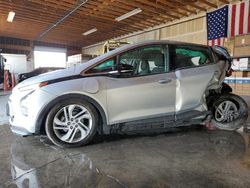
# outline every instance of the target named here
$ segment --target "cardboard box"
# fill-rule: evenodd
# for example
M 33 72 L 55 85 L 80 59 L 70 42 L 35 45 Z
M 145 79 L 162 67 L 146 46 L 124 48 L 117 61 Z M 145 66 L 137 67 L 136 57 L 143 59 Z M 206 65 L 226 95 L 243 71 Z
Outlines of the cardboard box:
M 231 56 L 235 55 L 234 54 L 234 38 L 226 38 L 224 42 L 224 46 L 228 51 Z
M 249 66 L 248 67 L 249 62 L 249 58 L 244 57 L 242 58 L 234 58 L 232 64 L 232 68 L 233 70 L 237 70 L 246 71 L 247 70 Z
M 236 83 L 235 92 L 237 94 L 241 95 L 243 93 L 242 90 L 242 85 L 244 84 L 240 83 Z
M 236 78 L 239 77 L 243 77 L 243 71 L 235 71 L 234 74 Z
M 244 71 L 244 72 L 243 76 L 246 77 L 250 78 L 250 71 Z
M 239 36 L 236 36 L 235 39 L 235 47 L 243 46 L 248 45 L 250 45 L 250 35 L 243 35 Z
M 247 84 L 243 84 L 242 89 L 244 91 L 249 91 L 250 93 L 250 84 L 249 83 Z
M 250 76 L 249 72 L 250 74 L 250 72 L 246 71 L 243 71 L 243 77 L 248 77 L 248 73 L 249 74 L 249 78 Z
M 250 56 L 250 45 L 246 46 L 242 46 L 236 47 L 235 45 L 234 51 L 234 55 L 235 57 Z
M 250 90 L 244 90 L 241 95 L 250 96 Z
M 236 71 L 233 71 L 231 76 L 228 78 L 235 78 L 236 76 Z
M 250 81 L 247 79 L 243 79 L 242 90 L 242 94 L 245 95 L 250 95 Z
M 230 56 L 234 56 L 234 43 L 228 43 L 225 45 L 224 46 L 227 50 L 229 52 Z
M 229 38 L 225 38 L 224 40 L 224 44 L 229 43 L 234 43 L 235 39 L 236 38 L 233 37 Z
M 236 84 L 234 83 L 228 83 L 228 85 L 232 88 L 233 92 L 234 92 L 236 88 Z

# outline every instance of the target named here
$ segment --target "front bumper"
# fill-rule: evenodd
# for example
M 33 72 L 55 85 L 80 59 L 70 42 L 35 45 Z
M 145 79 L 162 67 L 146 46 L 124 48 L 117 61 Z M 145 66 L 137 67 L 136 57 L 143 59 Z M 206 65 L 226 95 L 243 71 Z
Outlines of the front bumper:
M 13 126 L 10 124 L 11 131 L 16 135 L 21 136 L 25 136 L 34 135 L 34 134 L 29 132 L 29 131 L 22 127 L 19 127 Z
M 11 111 L 10 105 L 10 101 L 8 101 L 8 103 L 6 105 L 6 115 L 10 117 L 9 121 L 9 125 L 11 129 L 11 130 L 15 135 L 22 136 L 32 135 L 32 133 L 31 133 L 26 129 L 22 127 L 20 127 L 14 126 L 10 123 L 13 122 L 14 118 L 14 116 Z
M 16 117 L 15 119 L 15 115 L 13 113 L 10 100 L 9 100 L 6 106 L 6 113 L 8 117 L 9 115 L 9 124 L 12 132 L 16 135 L 21 136 L 26 136 L 34 134 L 32 133 L 25 128 L 24 127 L 16 126 L 15 127 L 15 122 L 14 124 Z
M 43 108 L 49 101 L 52 97 L 53 96 L 39 89 L 31 94 L 27 97 L 21 93 L 17 91 L 12 92 L 12 94 L 9 98 L 9 100 L 6 108 L 6 112 L 9 116 L 9 121 L 10 127 L 13 133 L 18 135 L 25 136 L 36 134 L 36 128 L 38 120 L 38 116 Z M 24 97 L 26 97 L 27 103 L 25 103 L 27 110 L 28 108 L 27 114 L 26 114 L 22 111 L 21 102 Z

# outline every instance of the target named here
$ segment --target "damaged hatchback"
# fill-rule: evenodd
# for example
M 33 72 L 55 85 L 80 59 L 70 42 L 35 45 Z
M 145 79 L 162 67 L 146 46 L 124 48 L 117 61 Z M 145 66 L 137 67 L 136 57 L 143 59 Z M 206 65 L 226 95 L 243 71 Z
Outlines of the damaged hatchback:
M 227 130 L 236 130 L 246 122 L 248 114 L 247 104 L 239 96 L 231 94 L 232 89 L 223 82 L 226 76 L 230 76 L 231 68 L 231 60 L 229 54 L 224 48 L 218 47 L 211 48 L 203 45 L 166 41 L 148 41 L 122 47 L 94 59 L 86 63 L 63 70 L 38 76 L 28 79 L 17 85 L 9 99 L 8 105 L 9 121 L 13 132 L 21 135 L 46 134 L 53 143 L 62 147 L 71 147 L 84 145 L 90 142 L 96 133 L 103 134 L 137 132 L 148 130 L 156 130 L 212 122 L 217 128 Z

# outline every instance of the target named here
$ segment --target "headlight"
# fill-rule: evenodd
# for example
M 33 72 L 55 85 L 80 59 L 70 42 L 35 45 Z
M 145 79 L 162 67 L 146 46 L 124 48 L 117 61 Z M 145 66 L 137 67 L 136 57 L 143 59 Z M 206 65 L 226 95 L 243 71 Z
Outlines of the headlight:
M 20 105 L 21 111 L 24 116 L 28 116 L 29 112 L 29 111 L 28 107 L 32 106 L 31 104 L 30 97 L 32 94 L 33 93 L 38 89 L 44 86 L 48 85 L 48 82 L 41 82 L 43 83 L 39 83 L 26 86 L 22 87 L 19 88 L 19 91 L 22 92 L 22 98 L 20 100 Z
M 19 91 L 23 92 L 26 91 L 30 91 L 28 92 L 32 91 L 36 91 L 35 90 L 44 86 L 48 85 L 48 82 L 40 82 L 42 83 L 31 84 L 33 85 L 24 86 L 19 88 Z
M 28 107 L 30 103 L 29 96 L 36 91 L 37 88 L 39 88 L 39 84 L 38 86 L 36 85 L 32 86 L 34 85 L 30 86 L 26 86 L 22 88 L 20 88 L 18 89 L 24 93 L 22 94 L 26 94 L 20 99 L 20 105 L 21 111 L 23 115 L 28 116 Z
M 38 84 L 27 85 L 29 86 L 24 86 L 19 88 L 19 91 L 23 92 L 26 91 L 33 91 L 39 88 L 40 83 L 36 83 Z

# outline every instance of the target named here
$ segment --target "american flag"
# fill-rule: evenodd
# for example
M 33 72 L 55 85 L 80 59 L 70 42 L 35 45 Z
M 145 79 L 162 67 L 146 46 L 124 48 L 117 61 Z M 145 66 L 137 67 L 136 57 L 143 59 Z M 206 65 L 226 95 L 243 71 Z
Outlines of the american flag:
M 225 6 L 212 12 L 207 13 L 207 31 L 208 45 L 210 46 L 219 45 L 223 46 L 225 36 L 226 38 L 227 36 L 228 32 L 228 5 Z
M 216 45 L 220 45 L 223 46 L 225 37 L 231 37 L 244 34 L 250 33 L 250 4 L 249 0 L 246 0 L 241 2 L 224 6 L 224 7 L 209 13 L 207 13 L 207 27 L 208 35 L 207 33 L 208 41 L 208 45 L 212 46 Z
M 249 0 L 248 1 L 244 1 L 236 4 L 233 4 L 229 5 L 229 10 L 228 29 L 228 37 L 231 37 L 244 34 L 250 33 L 250 13 L 249 8 L 250 10 L 250 5 Z

